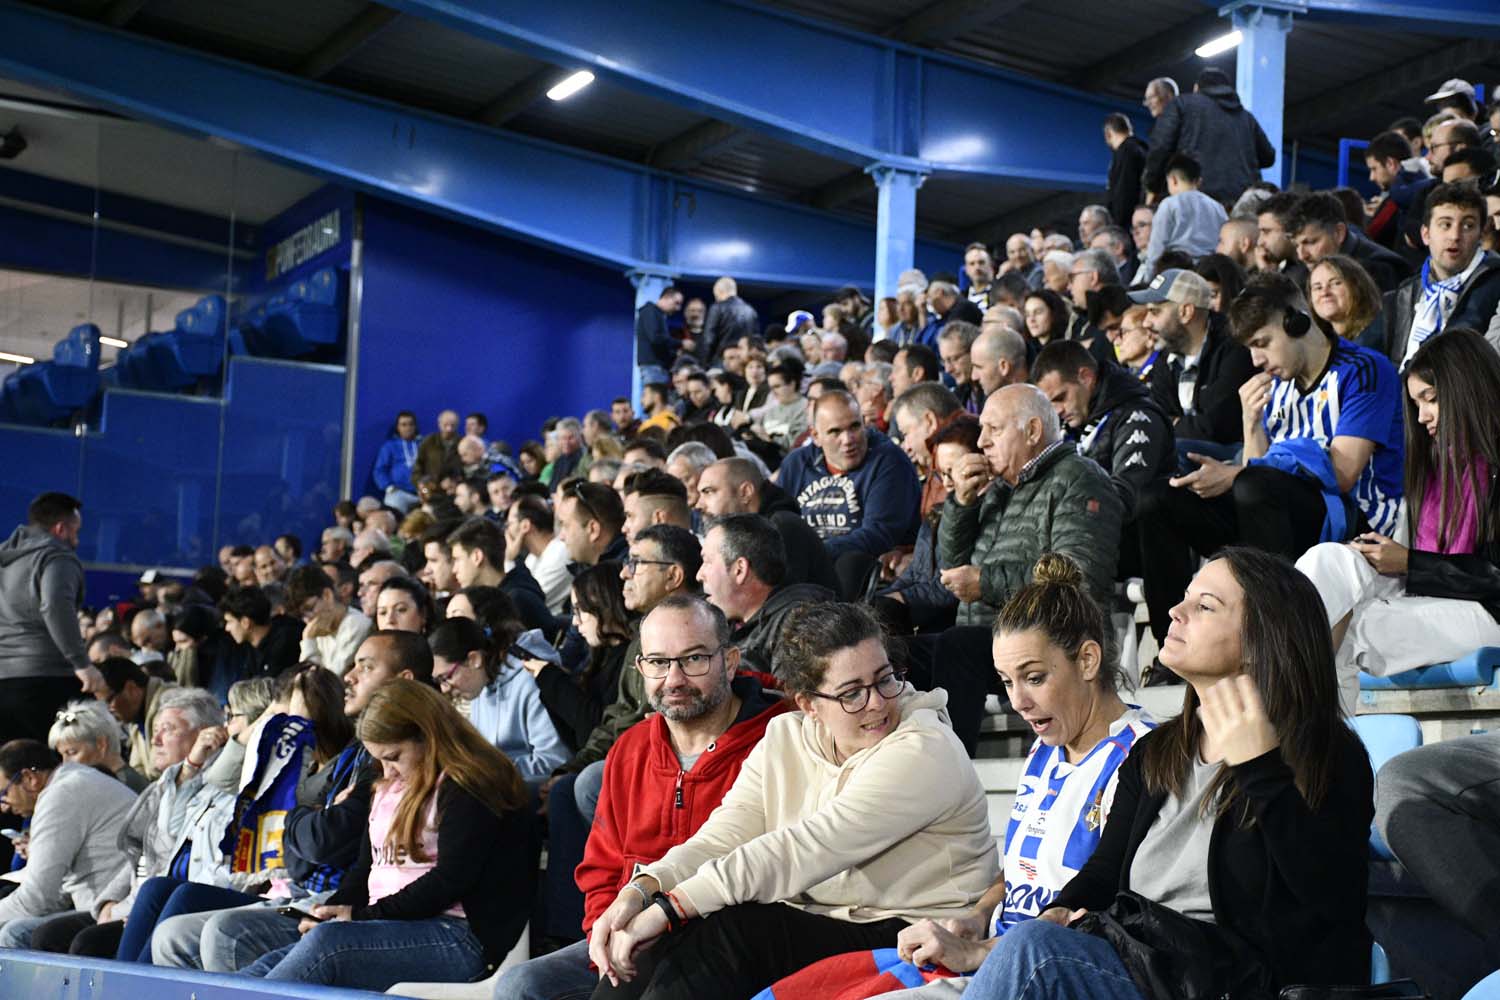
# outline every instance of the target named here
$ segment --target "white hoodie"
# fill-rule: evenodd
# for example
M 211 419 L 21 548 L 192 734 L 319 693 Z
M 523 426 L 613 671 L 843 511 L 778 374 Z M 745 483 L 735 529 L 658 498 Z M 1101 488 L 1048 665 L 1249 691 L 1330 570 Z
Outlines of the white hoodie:
M 688 899 L 703 916 L 734 904 L 783 902 L 811 912 L 859 923 L 895 918 L 940 919 L 964 915 L 994 882 L 998 872 L 997 850 L 988 823 L 985 795 L 974 768 L 948 722 L 945 691 L 907 692 L 900 700 L 901 723 L 878 743 L 835 765 L 828 731 L 810 716 L 793 712 L 773 719 L 722 802 L 693 837 L 637 872 L 655 877 L 664 888 Z

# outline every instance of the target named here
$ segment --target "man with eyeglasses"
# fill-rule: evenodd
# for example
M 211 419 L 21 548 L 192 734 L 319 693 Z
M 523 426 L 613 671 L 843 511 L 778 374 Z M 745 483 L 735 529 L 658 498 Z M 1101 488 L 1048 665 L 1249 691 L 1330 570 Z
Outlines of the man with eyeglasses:
M 642 909 L 638 892 L 626 888 L 637 864 L 653 862 L 694 834 L 720 802 L 772 718 L 790 709 L 790 703 L 767 695 L 752 677 L 736 677 L 740 654 L 730 642 L 730 624 L 716 607 L 695 596 L 675 592 L 661 601 L 641 623 L 640 652 L 626 668 L 638 674 L 655 715 L 624 732 L 605 762 L 602 791 L 582 863 L 576 870 L 577 887 L 585 894 L 583 927 L 586 933 L 602 918 L 623 926 Z M 496 987 L 495 1000 L 549 1000 L 586 994 L 599 983 L 598 973 L 590 968 L 587 938 L 507 971 Z
M 0 746 L 0 806 L 6 812 L 32 819 L 25 877 L 18 888 L 0 902 L 0 947 L 30 947 L 30 931 L 46 917 L 75 910 L 89 912 L 120 864 L 119 834 L 136 795 L 121 782 L 92 766 L 63 762 L 44 743 L 22 738 Z

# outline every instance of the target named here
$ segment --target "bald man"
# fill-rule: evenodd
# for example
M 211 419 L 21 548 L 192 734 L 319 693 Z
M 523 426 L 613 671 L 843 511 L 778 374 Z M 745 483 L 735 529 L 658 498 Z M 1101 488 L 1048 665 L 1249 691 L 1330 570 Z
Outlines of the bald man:
M 709 307 L 705 318 L 698 356 L 706 367 L 712 365 L 727 347 L 738 344 L 742 337 L 758 337 L 761 332 L 760 321 L 755 309 L 738 296 L 737 282 L 731 277 L 718 278 L 713 287 L 714 304 Z
M 973 754 L 986 695 L 999 687 L 989 651 L 990 628 L 999 609 L 1017 589 L 1029 582 L 1037 559 L 1049 551 L 1065 555 L 1079 566 L 1090 590 L 1103 608 L 1111 601 L 1123 518 L 1122 503 L 1107 474 L 1064 438 L 1060 421 L 1047 397 L 1033 385 L 1004 386 L 987 400 L 981 415 L 980 454 L 964 456 L 952 469 L 953 488 L 943 508 L 937 539 L 943 584 L 960 600 L 956 627 L 942 634 L 932 665 L 932 686 L 947 688 L 954 731 Z

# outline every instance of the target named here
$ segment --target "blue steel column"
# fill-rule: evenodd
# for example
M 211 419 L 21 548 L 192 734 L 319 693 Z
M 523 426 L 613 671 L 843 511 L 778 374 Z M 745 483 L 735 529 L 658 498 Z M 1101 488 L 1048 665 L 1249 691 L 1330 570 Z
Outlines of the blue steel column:
M 877 164 L 866 169 L 878 186 L 878 212 L 876 234 L 875 298 L 877 302 L 882 298 L 896 296 L 897 281 L 901 272 L 914 266 L 914 254 L 916 238 L 916 192 L 927 176 L 924 172 Z
M 665 274 L 636 270 L 628 272 L 627 276 L 636 290 L 635 307 L 637 311 L 646 304 L 655 302 L 666 288 L 673 284 L 674 278 Z M 640 363 L 637 354 L 638 347 L 632 334 L 632 383 L 631 398 L 638 413 L 640 409 L 642 385 Z
M 1262 171 L 1263 179 L 1281 185 L 1285 168 L 1283 149 L 1283 125 L 1286 66 L 1286 37 L 1292 26 L 1292 14 L 1263 7 L 1246 7 L 1232 11 L 1233 26 L 1242 32 L 1243 38 L 1237 50 L 1236 76 L 1237 90 L 1242 102 L 1255 116 L 1277 155 L 1276 164 Z

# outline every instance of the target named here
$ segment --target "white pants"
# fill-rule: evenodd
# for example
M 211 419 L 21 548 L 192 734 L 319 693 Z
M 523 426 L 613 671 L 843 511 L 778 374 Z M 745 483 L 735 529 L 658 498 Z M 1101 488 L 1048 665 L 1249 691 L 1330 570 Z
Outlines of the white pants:
M 1377 677 L 1458 659 L 1483 646 L 1500 645 L 1500 625 L 1479 602 L 1406 595 L 1404 578 L 1379 575 L 1357 551 L 1342 543 L 1321 543 L 1308 550 L 1295 565 L 1313 582 L 1323 600 L 1331 627 L 1352 612 L 1352 619 L 1335 657 L 1343 709 L 1352 715 L 1358 695 L 1358 676 L 1361 669 Z

